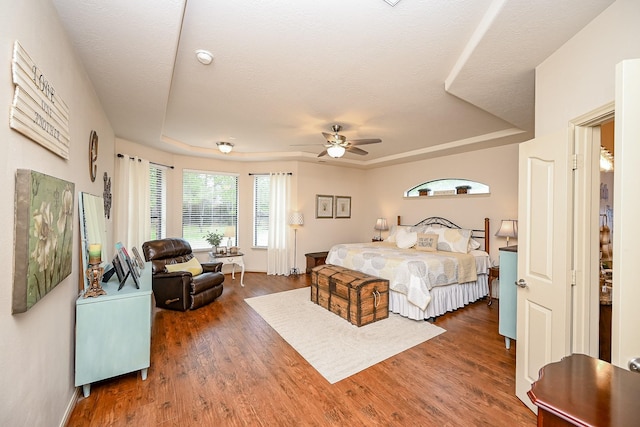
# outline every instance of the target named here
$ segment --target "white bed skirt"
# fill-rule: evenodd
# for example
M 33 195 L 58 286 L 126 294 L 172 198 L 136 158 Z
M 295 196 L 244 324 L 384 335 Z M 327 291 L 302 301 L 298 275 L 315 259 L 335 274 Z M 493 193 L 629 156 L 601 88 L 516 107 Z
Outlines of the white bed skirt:
M 389 295 L 389 311 L 416 320 L 421 320 L 439 316 L 449 311 L 453 311 L 479 299 L 489 294 L 487 275 L 483 274 L 478 274 L 478 281 L 461 284 L 457 284 L 435 287 L 430 290 L 432 299 L 424 311 L 408 301 L 406 295 L 390 290 Z

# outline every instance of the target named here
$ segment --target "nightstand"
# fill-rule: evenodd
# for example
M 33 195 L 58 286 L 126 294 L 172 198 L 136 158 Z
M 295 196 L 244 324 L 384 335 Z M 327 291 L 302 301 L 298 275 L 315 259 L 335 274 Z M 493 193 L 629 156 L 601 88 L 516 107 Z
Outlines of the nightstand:
M 317 266 L 326 264 L 326 258 L 328 254 L 328 251 L 324 252 L 320 252 L 310 253 L 305 254 L 306 260 L 306 273 L 309 274 L 313 268 Z
M 499 297 L 500 301 L 499 320 L 499 333 L 505 337 L 505 348 L 510 349 L 511 340 L 516 339 L 517 327 L 517 287 L 515 283 L 517 279 L 517 266 L 518 262 L 517 253 L 517 245 L 512 246 L 499 248 L 500 264 L 500 278 Z
M 493 266 L 495 267 L 490 267 L 488 276 L 489 298 L 488 306 L 492 305 L 492 284 L 493 280 L 498 279 L 499 279 L 500 275 L 500 271 L 499 266 Z

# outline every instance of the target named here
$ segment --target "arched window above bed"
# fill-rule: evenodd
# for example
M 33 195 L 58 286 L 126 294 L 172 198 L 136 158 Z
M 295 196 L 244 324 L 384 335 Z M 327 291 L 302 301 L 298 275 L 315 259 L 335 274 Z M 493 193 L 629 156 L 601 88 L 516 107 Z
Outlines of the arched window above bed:
M 409 198 L 413 197 L 438 196 L 445 196 L 465 194 L 490 194 L 490 189 L 488 185 L 478 182 L 465 179 L 452 178 L 446 179 L 439 179 L 425 182 L 415 186 L 405 191 L 404 196 Z

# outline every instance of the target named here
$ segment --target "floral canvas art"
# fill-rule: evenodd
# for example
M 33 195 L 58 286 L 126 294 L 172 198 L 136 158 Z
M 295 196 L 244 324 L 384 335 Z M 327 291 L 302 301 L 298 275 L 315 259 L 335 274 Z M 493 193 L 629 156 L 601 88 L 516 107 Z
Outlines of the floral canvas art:
M 16 173 L 16 217 L 14 282 L 12 312 L 19 313 L 27 311 L 71 273 L 73 245 L 74 184 L 63 180 L 30 170 L 19 169 Z

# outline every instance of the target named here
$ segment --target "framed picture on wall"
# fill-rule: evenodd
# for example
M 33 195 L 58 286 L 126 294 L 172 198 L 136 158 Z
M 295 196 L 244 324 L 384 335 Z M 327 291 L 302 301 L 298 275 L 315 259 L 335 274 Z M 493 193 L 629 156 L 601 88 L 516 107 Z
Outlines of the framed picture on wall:
M 333 218 L 333 203 L 334 199 L 333 196 L 327 195 L 316 195 L 316 218 Z
M 351 196 L 335 196 L 335 218 L 351 218 Z

